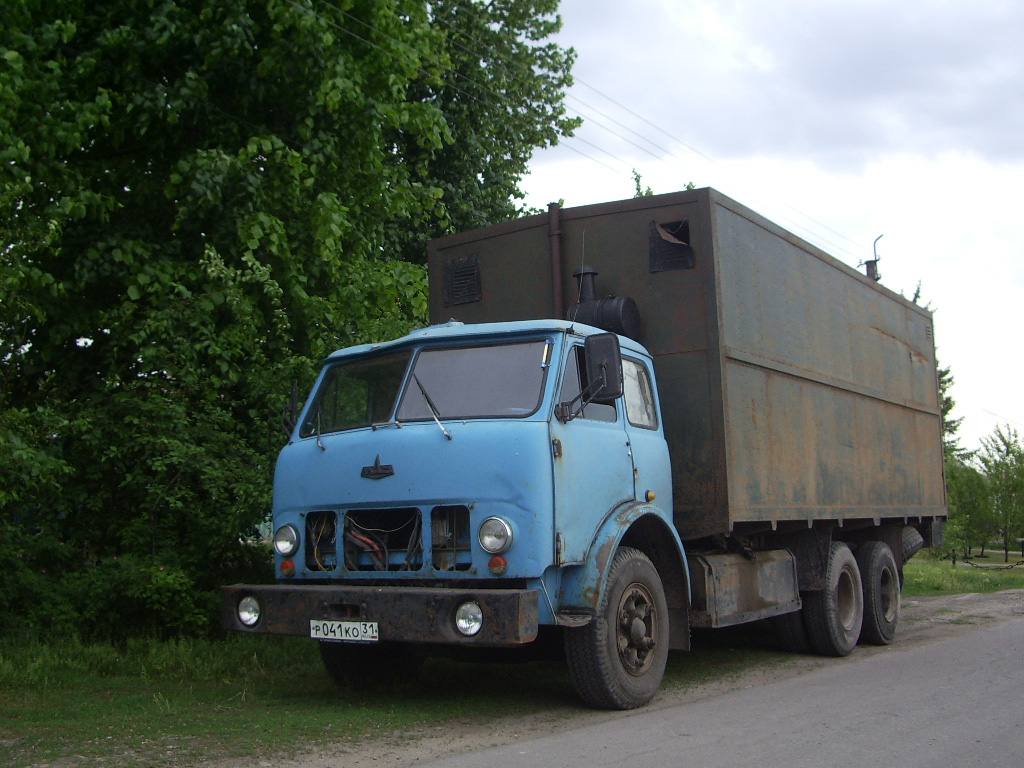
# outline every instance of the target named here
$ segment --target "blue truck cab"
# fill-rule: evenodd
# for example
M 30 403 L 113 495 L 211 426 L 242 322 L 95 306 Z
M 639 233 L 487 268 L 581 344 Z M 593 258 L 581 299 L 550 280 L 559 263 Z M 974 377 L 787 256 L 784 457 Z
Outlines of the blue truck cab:
M 514 646 L 535 642 L 541 626 L 559 626 L 585 633 L 604 604 L 611 558 L 632 530 L 630 551 L 669 572 L 685 648 L 686 556 L 671 521 L 672 482 L 651 357 L 637 342 L 569 321 L 531 321 L 470 325 L 454 322 L 422 329 L 392 342 L 343 349 L 328 358 L 276 467 L 273 521 L 277 585 L 227 587 L 225 622 L 235 630 L 310 636 L 325 644 L 327 665 L 361 665 L 360 655 L 409 655 L 437 645 Z M 670 640 L 666 598 L 660 582 L 636 593 L 624 608 L 617 594 L 615 610 L 631 617 L 619 634 L 617 654 L 638 669 L 655 664 L 658 681 Z M 615 692 L 623 705 L 649 696 L 650 683 Z

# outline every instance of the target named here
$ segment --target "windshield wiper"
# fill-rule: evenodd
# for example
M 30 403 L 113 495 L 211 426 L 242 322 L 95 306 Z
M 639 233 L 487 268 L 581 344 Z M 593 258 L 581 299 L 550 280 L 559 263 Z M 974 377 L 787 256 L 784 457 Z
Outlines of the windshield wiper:
M 447 439 L 452 441 L 452 436 L 443 425 L 440 420 L 440 413 L 416 374 L 414 373 L 412 377 L 424 398 L 430 410 L 435 421 Z

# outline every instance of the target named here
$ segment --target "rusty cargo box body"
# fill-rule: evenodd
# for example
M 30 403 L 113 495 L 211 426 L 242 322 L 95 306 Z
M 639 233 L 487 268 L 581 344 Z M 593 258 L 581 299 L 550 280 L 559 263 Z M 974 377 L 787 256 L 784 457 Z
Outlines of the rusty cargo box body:
M 674 519 L 681 538 L 691 541 L 724 534 L 749 536 L 811 528 L 818 520 L 849 529 L 898 520 L 915 525 L 945 514 L 939 402 L 931 314 L 711 188 L 568 209 L 551 208 L 548 213 L 433 241 L 429 258 L 431 322 L 458 320 L 471 323 L 565 317 L 578 297 L 574 273 L 584 264 L 595 268 L 598 296 L 631 297 L 640 307 L 640 341 L 653 353 L 660 384 L 662 414 L 672 462 Z

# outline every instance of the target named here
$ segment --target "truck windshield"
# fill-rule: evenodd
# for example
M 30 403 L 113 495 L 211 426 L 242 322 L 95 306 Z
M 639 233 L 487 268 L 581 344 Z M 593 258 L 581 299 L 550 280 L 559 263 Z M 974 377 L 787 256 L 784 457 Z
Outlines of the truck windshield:
M 305 438 L 313 435 L 370 426 L 375 423 L 387 422 L 392 414 L 411 356 L 411 351 L 388 356 L 333 365 L 327 371 L 317 393 L 314 407 L 310 408 L 299 435 Z
M 438 419 L 451 419 L 498 417 L 522 417 L 534 413 L 540 404 L 550 352 L 547 339 L 509 344 L 462 347 L 428 348 L 421 350 L 413 364 L 412 383 L 407 385 L 397 412 L 397 421 L 433 419 L 431 404 L 436 408 Z
M 392 422 L 433 420 L 432 404 L 439 419 L 502 418 L 529 416 L 539 408 L 551 352 L 549 339 L 507 344 L 430 348 L 420 350 L 407 373 L 413 353 L 408 352 L 332 365 L 327 371 L 300 430 L 301 438 Z

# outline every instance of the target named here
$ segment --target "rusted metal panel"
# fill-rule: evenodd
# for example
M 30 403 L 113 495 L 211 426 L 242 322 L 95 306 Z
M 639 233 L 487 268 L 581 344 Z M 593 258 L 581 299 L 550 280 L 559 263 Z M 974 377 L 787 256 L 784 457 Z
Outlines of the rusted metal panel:
M 476 322 L 538 318 L 553 311 L 551 263 L 561 264 L 564 307 L 572 307 L 578 290 L 571 274 L 585 264 L 597 270 L 597 295 L 631 296 L 640 307 L 642 343 L 654 354 L 666 435 L 672 460 L 674 521 L 683 540 L 733 532 L 737 527 L 798 521 L 942 517 L 945 513 L 940 419 L 931 314 L 713 189 L 702 189 L 558 211 L 559 260 L 550 258 L 549 217 L 544 215 L 433 241 L 430 248 L 431 319 Z M 478 300 L 446 307 L 436 286 L 445 266 L 475 255 L 483 288 Z
M 729 626 L 770 617 L 799 609 L 801 605 L 798 587 L 797 567 L 794 556 L 785 549 L 751 553 L 749 557 L 741 554 L 710 554 L 695 556 L 690 559 L 692 591 L 691 624 L 696 627 L 713 628 Z
M 513 589 L 458 589 L 387 586 L 296 585 L 235 585 L 222 588 L 222 619 L 225 628 L 241 631 L 310 637 L 310 620 L 353 620 L 377 622 L 380 640 L 425 643 L 450 643 L 491 646 L 510 646 L 531 642 L 537 638 L 539 605 L 538 594 L 535 590 Z M 480 604 L 483 615 L 483 626 L 477 635 L 468 638 L 455 631 L 453 621 L 457 607 L 470 599 Z M 235 608 L 244 596 L 255 596 L 262 607 L 262 615 L 255 627 L 247 627 L 238 620 Z

